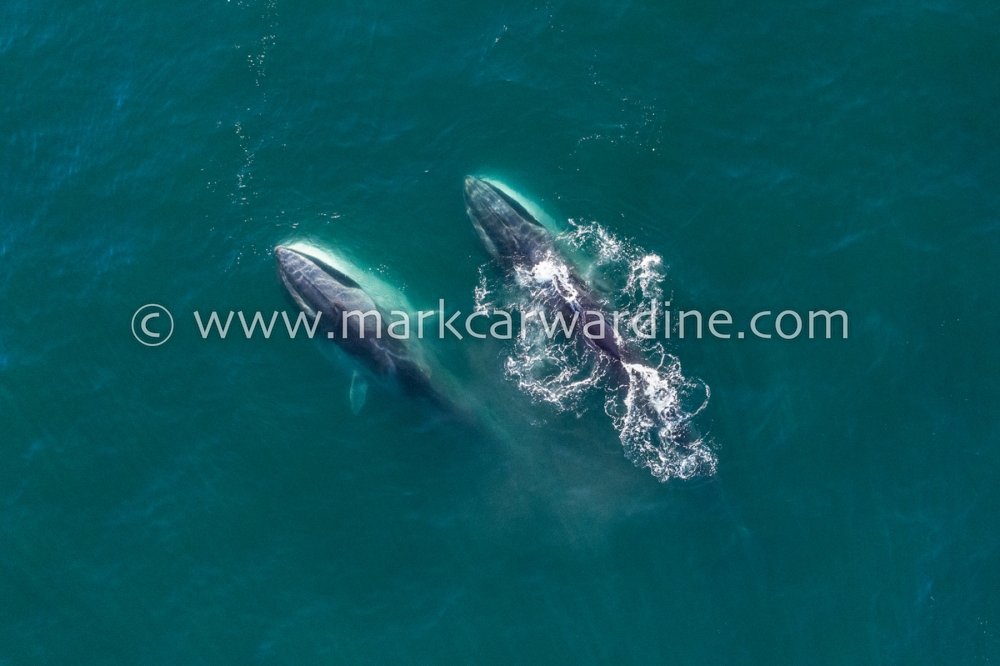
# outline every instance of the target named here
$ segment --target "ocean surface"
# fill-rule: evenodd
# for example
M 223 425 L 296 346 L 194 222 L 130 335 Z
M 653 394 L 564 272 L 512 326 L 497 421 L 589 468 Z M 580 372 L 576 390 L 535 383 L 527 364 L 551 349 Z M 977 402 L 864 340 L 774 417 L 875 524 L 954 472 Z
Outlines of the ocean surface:
M 0 6 L 0 664 L 985 664 L 1000 661 L 1000 11 L 995 0 L 780 2 L 321 3 L 290 0 L 183 0 L 171 2 L 5 0 Z M 464 313 L 521 293 L 487 255 L 466 214 L 461 184 L 468 173 L 499 179 L 546 211 L 612 304 L 659 295 L 675 310 L 730 311 L 735 334 L 758 311 L 845 310 L 849 338 L 672 338 L 645 349 L 650 368 L 701 447 L 696 466 L 660 464 L 695 448 L 664 435 L 661 421 L 629 420 L 630 403 L 569 346 L 537 366 L 539 349 L 515 340 L 423 340 L 443 379 L 483 420 L 460 427 L 388 386 L 372 386 L 358 415 L 351 413 L 352 370 L 321 341 L 244 335 L 236 320 L 227 338 L 201 337 L 192 313 L 295 311 L 276 274 L 274 247 L 302 241 L 338 252 L 424 310 L 445 302 Z M 169 341 L 149 348 L 132 335 L 132 314 L 149 302 L 167 307 L 176 323 Z

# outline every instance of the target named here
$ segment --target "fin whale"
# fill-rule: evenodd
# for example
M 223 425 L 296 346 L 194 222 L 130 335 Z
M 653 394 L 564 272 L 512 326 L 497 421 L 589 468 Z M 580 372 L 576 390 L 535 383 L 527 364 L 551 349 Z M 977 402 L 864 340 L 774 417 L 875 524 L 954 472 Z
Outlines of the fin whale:
M 609 318 L 600 299 L 576 273 L 570 263 L 562 257 L 553 235 L 524 204 L 502 188 L 484 179 L 466 176 L 464 186 L 466 208 L 472 224 L 487 250 L 506 272 L 526 270 L 544 290 L 543 304 L 554 312 L 562 312 L 565 322 L 578 314 L 582 330 L 601 317 L 607 323 Z M 603 336 L 584 336 L 585 341 L 610 361 L 610 377 L 617 387 L 632 390 L 634 381 L 643 382 L 641 373 L 636 379 L 633 374 L 635 367 L 647 365 L 639 350 L 626 343 L 610 325 L 605 325 Z M 691 424 L 685 423 L 677 427 L 672 439 L 676 444 L 687 446 L 700 441 L 700 436 Z
M 505 271 L 512 271 L 520 267 L 527 268 L 538 282 L 545 285 L 547 294 L 546 305 L 555 311 L 562 312 L 566 322 L 576 315 L 582 331 L 590 324 L 604 318 L 603 335 L 584 336 L 587 342 L 618 365 L 625 361 L 621 341 L 603 313 L 603 306 L 581 278 L 561 259 L 552 234 L 514 197 L 491 183 L 479 178 L 467 176 L 464 188 L 467 212 L 474 227 L 487 250 Z

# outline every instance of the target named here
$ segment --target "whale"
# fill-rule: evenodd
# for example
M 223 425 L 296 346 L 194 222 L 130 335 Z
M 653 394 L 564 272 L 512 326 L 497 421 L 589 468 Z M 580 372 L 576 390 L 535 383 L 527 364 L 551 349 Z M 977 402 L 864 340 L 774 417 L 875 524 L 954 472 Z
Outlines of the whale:
M 376 291 L 371 285 L 361 286 L 362 274 L 347 263 L 318 248 L 303 245 L 279 246 L 274 250 L 279 278 L 289 295 L 302 312 L 313 320 L 323 339 L 331 340 L 349 357 L 355 360 L 365 372 L 353 372 L 350 394 L 351 409 L 357 415 L 366 400 L 368 387 L 367 375 L 399 388 L 403 394 L 425 399 L 448 412 L 454 409 L 453 404 L 432 381 L 430 368 L 419 349 L 411 345 L 409 340 L 387 334 L 388 317 L 382 303 L 376 302 L 369 291 Z M 378 315 L 360 317 L 355 313 L 378 313 Z
M 521 201 L 497 183 L 473 176 L 467 176 L 463 187 L 467 212 L 474 228 L 487 251 L 505 271 L 512 273 L 520 269 L 530 275 L 535 282 L 544 288 L 546 306 L 556 312 L 562 313 L 566 322 L 577 316 L 581 330 L 596 330 L 587 326 L 592 322 L 604 321 L 606 325 L 597 329 L 601 333 L 583 336 L 586 342 L 617 365 L 621 364 L 629 354 L 604 311 L 602 302 L 559 251 L 552 232 L 539 221 L 540 214 L 529 211 L 529 205 Z
M 501 183 L 473 176 L 466 176 L 464 186 L 465 200 L 468 216 L 484 247 L 502 269 L 509 273 L 520 272 L 529 276 L 543 289 L 543 307 L 562 313 L 566 322 L 576 315 L 582 324 L 579 330 L 585 330 L 588 323 L 601 318 L 606 322 L 611 321 L 600 298 L 579 275 L 573 262 L 562 253 L 552 230 L 554 224 L 528 201 L 516 195 Z M 640 351 L 621 338 L 613 326 L 604 326 L 604 336 L 583 336 L 586 343 L 609 361 L 609 379 L 616 388 L 641 391 L 648 390 L 648 375 L 656 375 L 655 369 L 649 368 Z M 672 439 L 677 445 L 688 446 L 699 441 L 700 433 L 691 423 L 685 423 L 677 427 Z

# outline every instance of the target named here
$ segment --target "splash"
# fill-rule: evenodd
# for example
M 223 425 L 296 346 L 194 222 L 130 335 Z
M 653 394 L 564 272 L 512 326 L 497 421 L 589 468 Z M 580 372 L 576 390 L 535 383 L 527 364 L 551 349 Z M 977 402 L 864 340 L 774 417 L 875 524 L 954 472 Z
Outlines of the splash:
M 548 338 L 539 326 L 527 326 L 504 363 L 506 375 L 533 399 L 549 404 L 558 411 L 585 411 L 585 398 L 603 390 L 605 411 L 612 419 L 627 458 L 661 481 L 715 474 L 717 461 L 711 442 L 698 434 L 692 420 L 706 407 L 710 394 L 709 387 L 702 382 L 684 377 L 679 360 L 667 353 L 659 342 L 641 338 L 625 325 L 619 330 L 620 338 L 629 348 L 640 351 L 640 358 L 659 359 L 655 363 L 631 362 L 621 364 L 629 380 L 625 382 L 620 368 L 579 339 Z M 574 272 L 589 284 L 610 295 L 611 307 L 634 313 L 648 308 L 654 300 L 662 302 L 665 271 L 662 258 L 612 234 L 596 222 L 579 223 L 570 219 L 570 229 L 556 239 L 572 262 L 552 253 L 536 265 L 515 268 L 514 280 L 491 276 L 481 269 L 476 295 L 476 309 L 501 308 L 525 313 L 551 310 L 556 297 L 573 304 L 579 297 L 571 277 Z
M 571 229 L 558 240 L 573 253 L 592 259 L 586 262 L 580 272 L 588 282 L 617 296 L 617 306 L 624 310 L 638 310 L 656 300 L 664 300 L 661 283 L 665 276 L 662 258 L 616 236 L 595 222 L 578 222 L 570 219 Z
M 663 352 L 657 367 L 634 363 L 623 364 L 631 379 L 624 399 L 612 393 L 606 399 L 605 410 L 612 418 L 619 433 L 626 455 L 636 466 L 648 468 L 653 476 L 662 481 L 673 477 L 688 479 L 697 476 L 710 476 L 716 472 L 717 459 L 709 443 L 696 435 L 691 421 L 708 403 L 710 392 L 708 385 L 683 377 L 678 359 Z M 690 404 L 698 400 L 699 394 L 703 396 L 697 406 Z
M 523 333 L 515 336 L 514 349 L 504 362 L 506 377 L 516 382 L 520 389 L 535 399 L 550 404 L 559 412 L 581 410 L 582 399 L 598 387 L 607 370 L 607 363 L 588 347 L 563 338 L 550 339 L 537 323 L 523 327 Z M 540 311 L 550 311 L 555 293 L 571 303 L 576 301 L 578 296 L 570 278 L 570 268 L 553 255 L 532 267 L 523 266 L 516 268 L 513 285 L 509 280 L 489 277 L 485 271 L 480 270 L 480 282 L 475 291 L 477 311 L 485 311 L 495 308 L 518 312 L 523 316 Z

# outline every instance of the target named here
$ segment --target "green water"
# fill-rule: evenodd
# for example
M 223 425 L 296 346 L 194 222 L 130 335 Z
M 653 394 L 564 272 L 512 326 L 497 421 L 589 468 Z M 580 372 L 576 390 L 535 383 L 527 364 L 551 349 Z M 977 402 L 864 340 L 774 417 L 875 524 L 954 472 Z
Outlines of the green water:
M 1000 441 L 998 315 L 1000 228 L 1000 9 L 991 1 L 832 3 L 532 3 L 86 2 L 7 0 L 0 13 L 0 664 L 459 663 L 974 664 L 1000 659 Z M 525 393 L 503 371 L 510 343 L 429 340 L 427 347 L 501 432 L 450 428 L 417 402 L 375 387 L 357 418 L 349 410 L 350 373 L 304 339 L 200 338 L 191 312 L 292 310 L 275 274 L 274 245 L 300 239 L 334 247 L 425 308 L 441 298 L 469 312 L 482 272 L 497 277 L 465 214 L 461 179 L 471 172 L 501 176 L 560 222 L 593 223 L 664 261 L 664 288 L 675 308 L 728 309 L 742 323 L 759 310 L 845 309 L 851 317 L 848 340 L 674 339 L 667 348 L 712 394 L 696 425 L 714 444 L 717 474 L 662 483 L 628 460 L 598 391 L 562 413 Z M 165 304 L 178 323 L 170 341 L 153 349 L 138 344 L 129 327 L 134 311 L 149 302 Z

